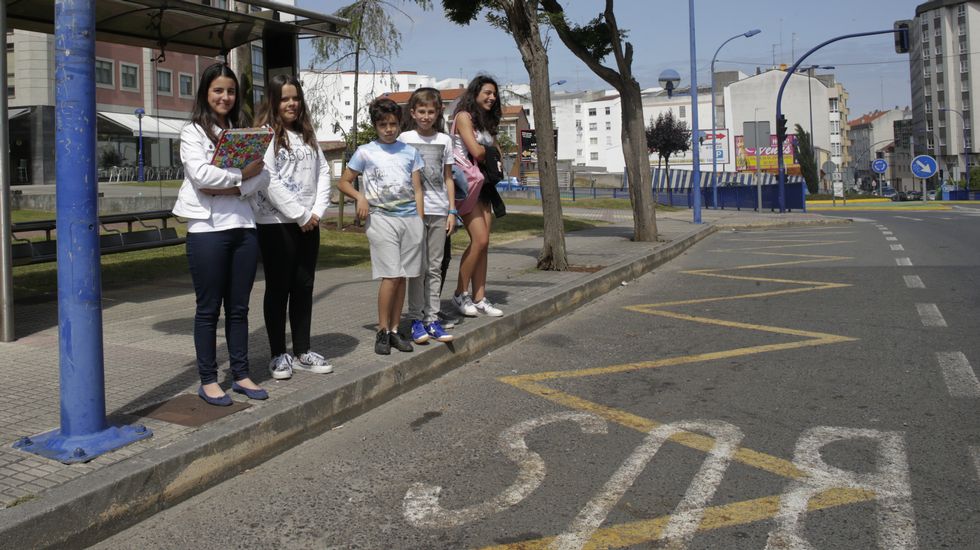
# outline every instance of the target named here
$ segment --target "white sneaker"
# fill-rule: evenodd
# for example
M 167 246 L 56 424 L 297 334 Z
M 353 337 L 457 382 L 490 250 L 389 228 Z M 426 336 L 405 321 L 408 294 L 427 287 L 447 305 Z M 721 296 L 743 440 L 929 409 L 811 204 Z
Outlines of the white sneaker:
M 324 374 L 333 372 L 333 368 L 321 354 L 309 351 L 298 356 L 293 364 L 294 368 L 318 374 Z
M 465 292 L 457 296 L 455 294 L 452 299 L 453 304 L 462 315 L 470 317 L 475 317 L 478 313 L 477 309 L 468 293 Z
M 287 353 L 284 353 L 274 357 L 270 362 L 269 368 L 272 378 L 278 380 L 282 380 L 291 378 L 293 373 L 293 359 L 291 355 Z
M 486 297 L 480 301 L 473 304 L 475 309 L 480 313 L 490 316 L 497 317 L 503 316 L 503 311 L 495 307 Z

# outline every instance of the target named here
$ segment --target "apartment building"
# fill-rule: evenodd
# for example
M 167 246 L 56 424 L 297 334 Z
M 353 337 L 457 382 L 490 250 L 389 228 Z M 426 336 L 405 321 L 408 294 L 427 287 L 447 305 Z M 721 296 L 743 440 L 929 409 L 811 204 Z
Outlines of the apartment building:
M 849 121 L 852 147 L 852 160 L 850 164 L 852 178 L 845 182 L 849 185 L 864 185 L 866 189 L 869 184 L 878 179 L 876 175 L 871 169 L 871 164 L 875 158 L 887 158 L 891 147 L 896 139 L 894 128 L 896 122 L 911 119 L 911 111 L 909 107 L 901 108 L 897 107 L 883 111 L 877 110 Z M 897 168 L 889 160 L 889 168 L 883 176 L 884 180 L 890 182 L 894 180 Z
M 200 73 L 217 59 L 158 48 L 141 47 L 107 42 L 95 42 L 95 61 L 97 160 L 100 166 L 135 166 L 138 160 L 140 135 L 143 139 L 143 161 L 150 172 L 168 173 L 165 169 L 179 165 L 179 133 L 192 110 Z M 10 146 L 11 184 L 55 184 L 55 53 L 54 34 L 12 28 L 6 35 L 7 67 L 8 126 Z M 251 94 L 246 100 L 255 105 L 264 97 L 265 55 L 259 42 L 230 51 L 227 59 L 243 81 L 246 73 Z M 223 0 L 205 0 L 199 3 L 215 8 L 251 12 L 262 10 L 246 3 Z M 295 0 L 279 0 L 285 6 L 294 6 Z M 283 14 L 279 20 L 291 20 L 291 15 Z
M 971 54 L 978 46 L 976 37 L 980 35 L 980 0 L 937 0 L 917 5 L 910 33 L 910 62 L 912 105 L 912 135 L 916 154 L 933 154 L 948 174 L 959 181 L 965 179 L 967 158 L 963 151 L 971 151 L 977 135 L 971 119 L 978 106 L 976 92 L 980 86 L 980 57 Z

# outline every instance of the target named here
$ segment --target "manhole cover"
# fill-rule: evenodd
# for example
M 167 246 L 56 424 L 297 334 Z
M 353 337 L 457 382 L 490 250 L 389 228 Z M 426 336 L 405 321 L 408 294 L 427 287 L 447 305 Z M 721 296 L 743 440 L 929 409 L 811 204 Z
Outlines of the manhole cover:
M 155 404 L 135 412 L 136 415 L 190 427 L 198 427 L 250 407 L 248 403 L 233 401 L 232 405 L 225 407 L 210 405 L 206 403 L 196 394 L 183 394 L 167 401 Z

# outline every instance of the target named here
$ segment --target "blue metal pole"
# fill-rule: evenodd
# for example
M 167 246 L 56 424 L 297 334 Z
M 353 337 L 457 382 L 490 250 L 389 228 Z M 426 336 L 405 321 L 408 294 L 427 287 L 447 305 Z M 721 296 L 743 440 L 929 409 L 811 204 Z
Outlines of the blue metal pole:
M 784 90 L 791 76 L 795 73 L 799 66 L 809 55 L 825 46 L 840 40 L 851 38 L 883 34 L 893 34 L 897 32 L 908 32 L 900 29 L 891 29 L 893 30 L 877 31 L 850 34 L 839 36 L 828 40 L 816 46 L 805 53 L 788 69 L 778 91 L 776 103 L 776 115 L 777 125 L 782 115 L 781 102 Z M 779 143 L 777 149 L 778 171 L 778 200 L 780 213 L 785 213 L 785 185 L 786 177 L 784 160 L 782 148 L 782 143 Z
M 142 426 L 116 428 L 109 426 L 106 419 L 102 333 L 102 309 L 95 134 L 95 0 L 59 0 L 55 2 L 56 184 L 60 375 L 60 429 L 30 438 L 22 438 L 15 447 L 64 462 L 85 462 L 107 451 L 149 436 L 151 432 Z
M 697 79 L 696 46 L 694 0 L 689 0 L 690 46 L 691 86 L 692 120 L 692 141 L 693 163 L 692 185 L 693 195 L 693 223 L 701 224 L 700 165 L 699 144 L 698 102 Z

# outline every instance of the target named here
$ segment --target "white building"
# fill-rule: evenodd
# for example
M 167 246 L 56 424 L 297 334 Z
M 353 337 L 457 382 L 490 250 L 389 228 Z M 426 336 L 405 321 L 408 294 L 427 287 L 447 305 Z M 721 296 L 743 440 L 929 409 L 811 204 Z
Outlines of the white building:
M 356 74 L 352 71 L 320 71 L 315 70 L 300 72 L 300 79 L 303 85 L 304 93 L 311 112 L 319 141 L 342 141 L 344 134 L 353 127 L 354 115 L 354 82 Z M 398 72 L 361 72 L 358 77 L 358 92 L 359 98 L 357 102 L 358 120 L 362 122 L 369 121 L 367 110 L 370 102 L 385 93 L 414 90 L 421 87 L 432 87 L 438 89 L 446 89 L 452 87 L 464 87 L 467 83 L 459 79 L 436 80 L 433 76 L 420 74 L 414 71 L 400 71 Z

